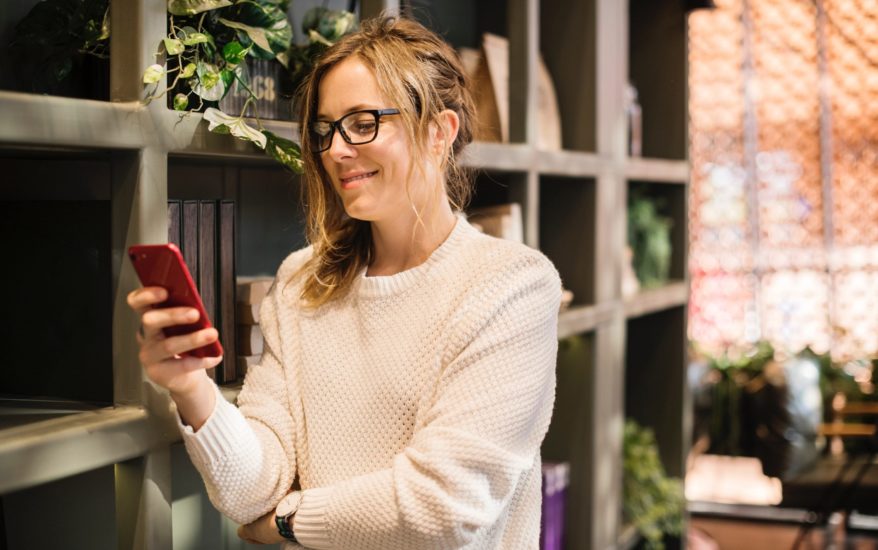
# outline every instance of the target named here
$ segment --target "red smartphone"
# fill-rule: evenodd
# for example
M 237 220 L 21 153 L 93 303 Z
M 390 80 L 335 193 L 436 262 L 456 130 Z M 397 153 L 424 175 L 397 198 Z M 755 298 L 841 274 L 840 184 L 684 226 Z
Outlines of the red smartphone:
M 143 286 L 156 286 L 165 288 L 168 293 L 168 300 L 154 307 L 160 308 L 171 307 L 193 307 L 201 314 L 197 322 L 187 325 L 179 325 L 163 329 L 164 334 L 169 337 L 186 334 L 212 326 L 194 282 L 178 247 L 173 244 L 163 244 L 159 245 L 135 245 L 128 248 L 129 256 Z M 217 357 L 223 355 L 223 350 L 219 340 L 205 346 L 181 354 L 197 357 Z

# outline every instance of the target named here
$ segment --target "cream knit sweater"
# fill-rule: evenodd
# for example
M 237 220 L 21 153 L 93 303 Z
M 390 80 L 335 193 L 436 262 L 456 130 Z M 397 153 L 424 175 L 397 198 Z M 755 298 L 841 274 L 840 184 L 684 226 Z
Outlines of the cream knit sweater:
M 214 412 L 198 432 L 180 424 L 188 452 L 202 475 L 214 506 L 233 520 L 245 524 L 272 510 L 293 485 L 304 493 L 294 524 L 295 534 L 306 548 L 356 550 L 538 549 L 541 505 L 541 444 L 549 424 L 554 401 L 558 311 L 562 284 L 554 267 L 541 253 L 522 245 L 482 235 L 461 217 L 445 242 L 420 266 L 389 277 L 360 277 L 348 295 L 313 312 L 298 308 L 296 284 L 284 285 L 312 251 L 307 248 L 291 254 L 280 267 L 274 287 L 261 306 L 265 348 L 261 363 L 248 371 L 236 408 L 219 397 Z

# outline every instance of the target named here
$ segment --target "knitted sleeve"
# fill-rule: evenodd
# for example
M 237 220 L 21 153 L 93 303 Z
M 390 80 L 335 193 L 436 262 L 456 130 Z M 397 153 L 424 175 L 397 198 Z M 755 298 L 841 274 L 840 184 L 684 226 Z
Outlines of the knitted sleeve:
M 262 302 L 260 323 L 264 337 L 264 348 L 260 363 L 248 369 L 244 386 L 238 397 L 238 408 L 227 402 L 218 394 L 216 408 L 205 424 L 195 433 L 189 426 L 182 426 L 183 439 L 192 460 L 204 480 L 210 500 L 220 512 L 237 522 L 247 524 L 274 508 L 279 500 L 288 492 L 296 472 L 296 460 L 294 442 L 294 422 L 287 383 L 279 357 L 280 347 L 277 308 L 278 292 L 273 289 Z
M 451 345 L 461 351 L 444 363 L 430 407 L 407 448 L 395 457 L 391 467 L 325 487 L 304 490 L 304 499 L 295 517 L 294 530 L 304 547 L 319 549 L 449 549 L 462 547 L 492 527 L 507 506 L 519 480 L 532 468 L 549 424 L 554 400 L 558 310 L 562 285 L 554 268 L 543 256 L 527 255 L 485 281 L 462 310 L 468 312 L 460 320 Z

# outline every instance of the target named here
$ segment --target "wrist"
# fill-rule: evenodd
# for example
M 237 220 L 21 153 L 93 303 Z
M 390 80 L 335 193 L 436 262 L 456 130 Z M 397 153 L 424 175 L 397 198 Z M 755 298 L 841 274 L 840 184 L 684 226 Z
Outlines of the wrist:
M 275 512 L 275 524 L 281 537 L 292 542 L 298 542 L 295 536 L 293 528 L 293 520 L 301 502 L 303 494 L 299 491 L 295 491 L 285 496 L 278 505 Z
M 216 405 L 216 390 L 213 383 L 203 370 L 203 374 L 193 386 L 184 390 L 169 390 L 170 396 L 177 406 L 177 410 L 184 424 L 187 424 L 197 431 L 211 415 Z

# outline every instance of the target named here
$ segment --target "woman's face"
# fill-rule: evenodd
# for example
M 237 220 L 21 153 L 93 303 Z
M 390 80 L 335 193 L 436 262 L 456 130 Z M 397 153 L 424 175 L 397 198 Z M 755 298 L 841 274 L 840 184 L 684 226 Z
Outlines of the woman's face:
M 405 132 L 402 118 L 397 115 L 385 115 L 380 118 L 377 136 L 372 142 L 359 145 L 348 144 L 336 130 L 333 136 L 330 148 L 320 154 L 323 166 L 335 190 L 341 198 L 348 215 L 359 220 L 375 222 L 392 219 L 411 211 L 411 202 L 406 192 L 406 184 L 410 163 L 410 144 Z M 341 62 L 326 73 L 319 84 L 317 120 L 335 121 L 352 112 L 367 109 L 388 109 L 401 107 L 389 104 L 379 90 L 376 79 L 372 72 L 358 57 L 354 56 Z

